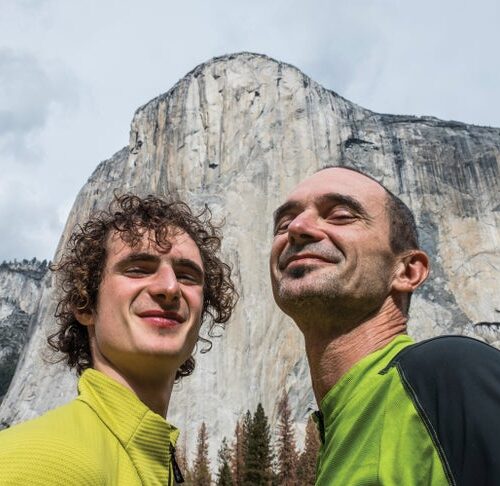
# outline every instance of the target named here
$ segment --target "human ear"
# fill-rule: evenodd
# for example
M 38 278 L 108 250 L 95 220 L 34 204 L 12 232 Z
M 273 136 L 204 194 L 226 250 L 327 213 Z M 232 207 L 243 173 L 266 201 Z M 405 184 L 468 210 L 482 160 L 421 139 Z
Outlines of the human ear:
M 404 293 L 411 293 L 419 287 L 426 279 L 429 273 L 430 267 L 429 259 L 426 253 L 420 250 L 411 250 L 411 251 L 401 256 L 397 264 L 395 274 L 393 278 L 392 288 L 397 291 Z
M 90 326 L 94 325 L 94 313 L 90 311 L 88 311 L 74 310 L 74 315 L 77 321 L 81 324 L 85 326 Z

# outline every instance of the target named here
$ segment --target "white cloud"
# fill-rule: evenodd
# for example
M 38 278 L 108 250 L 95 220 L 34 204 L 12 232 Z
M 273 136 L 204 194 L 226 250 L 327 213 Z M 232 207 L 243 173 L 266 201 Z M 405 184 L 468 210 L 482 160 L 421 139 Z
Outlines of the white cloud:
M 500 8 L 497 2 L 486 0 L 473 3 L 444 1 L 431 3 L 427 1 L 405 4 L 395 1 L 391 9 L 373 12 L 373 20 L 378 26 L 378 45 L 364 61 L 357 66 L 353 81 L 345 92 L 345 96 L 373 110 L 391 113 L 429 115 L 472 123 L 499 126 L 500 91 L 500 69 L 495 61 L 500 37 L 500 32 L 496 26 L 500 18 Z
M 77 94 L 74 80 L 58 66 L 42 66 L 38 60 L 31 55 L 14 51 L 3 47 L 0 51 L 0 151 L 14 154 L 20 163 L 33 160 L 35 156 L 40 157 L 41 154 L 36 150 L 35 134 L 45 126 L 52 110 L 58 105 L 66 109 L 75 108 L 77 100 Z
M 0 185 L 0 233 L 2 237 L 0 248 L 0 261 L 4 260 L 30 258 L 34 256 L 50 259 L 53 255 L 57 241 L 57 234 L 61 228 L 57 213 L 55 213 L 51 195 L 47 190 L 35 183 L 35 177 L 24 177 L 20 174 L 8 174 L 1 178 Z

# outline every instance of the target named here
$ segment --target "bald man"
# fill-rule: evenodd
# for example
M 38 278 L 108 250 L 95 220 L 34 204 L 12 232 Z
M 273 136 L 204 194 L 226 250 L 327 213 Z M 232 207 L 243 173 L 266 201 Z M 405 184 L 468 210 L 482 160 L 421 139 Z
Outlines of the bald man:
M 275 228 L 270 261 L 274 297 L 279 307 L 293 319 L 304 335 L 314 393 L 320 409 L 317 419 L 322 441 L 316 483 L 321 486 L 392 485 L 500 485 L 500 352 L 484 343 L 462 336 L 440 337 L 416 344 L 405 334 L 411 295 L 425 280 L 429 272 L 429 258 L 419 247 L 414 216 L 403 202 L 371 177 L 354 169 L 337 167 L 321 170 L 299 184 L 275 213 Z

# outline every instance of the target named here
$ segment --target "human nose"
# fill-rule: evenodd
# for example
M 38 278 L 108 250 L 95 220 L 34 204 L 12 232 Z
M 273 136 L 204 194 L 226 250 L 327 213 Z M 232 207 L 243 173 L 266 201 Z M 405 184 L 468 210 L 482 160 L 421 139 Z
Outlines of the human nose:
M 322 239 L 322 233 L 318 224 L 318 215 L 311 211 L 304 211 L 296 216 L 289 224 L 288 229 L 288 237 L 290 244 L 295 245 L 305 244 L 312 241 L 317 241 Z
M 167 266 L 158 269 L 148 287 L 148 291 L 153 297 L 160 298 L 167 301 L 173 301 L 179 298 L 180 294 L 180 286 L 174 271 L 171 266 Z

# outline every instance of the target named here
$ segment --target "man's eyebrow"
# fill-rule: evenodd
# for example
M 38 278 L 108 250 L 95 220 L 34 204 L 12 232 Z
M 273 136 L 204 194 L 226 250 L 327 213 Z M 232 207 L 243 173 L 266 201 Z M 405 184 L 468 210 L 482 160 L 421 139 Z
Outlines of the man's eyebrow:
M 157 255 L 145 252 L 134 252 L 127 255 L 123 258 L 119 260 L 116 264 L 118 266 L 126 265 L 140 261 L 152 262 L 156 262 L 160 259 Z

